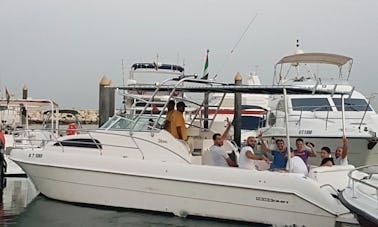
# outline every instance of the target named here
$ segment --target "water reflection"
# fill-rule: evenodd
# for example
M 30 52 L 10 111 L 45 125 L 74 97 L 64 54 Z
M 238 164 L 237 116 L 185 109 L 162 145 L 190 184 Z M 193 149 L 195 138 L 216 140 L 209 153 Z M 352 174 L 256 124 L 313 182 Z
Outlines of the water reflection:
M 251 223 L 238 223 L 227 221 L 208 219 L 181 218 L 170 215 L 154 212 L 138 211 L 126 209 L 113 209 L 102 207 L 95 207 L 81 206 L 73 204 L 52 200 L 38 194 L 32 183 L 27 178 L 21 179 L 9 178 L 5 189 L 3 193 L 0 214 L 0 226 L 26 226 L 31 227 L 36 226 L 40 227 L 47 226 L 132 226 L 194 226 L 199 227 L 212 225 L 221 227 L 236 226 L 251 226 Z M 267 226 L 265 225 L 253 225 L 256 226 Z
M 38 193 L 32 183 L 26 178 L 6 178 L 6 186 L 2 192 L 0 192 L 1 197 L 0 204 L 0 226 L 4 226 L 14 224 L 16 218 L 27 206 L 37 195 Z

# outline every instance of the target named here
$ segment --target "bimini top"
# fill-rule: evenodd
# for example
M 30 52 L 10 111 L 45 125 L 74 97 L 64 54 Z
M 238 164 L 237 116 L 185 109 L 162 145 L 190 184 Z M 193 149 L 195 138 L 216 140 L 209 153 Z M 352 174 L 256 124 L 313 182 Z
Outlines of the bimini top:
M 143 69 L 152 69 L 159 70 L 157 69 L 168 70 L 175 71 L 184 72 L 184 68 L 178 65 L 167 64 L 151 63 L 134 63 L 131 68 L 132 70 Z
M 292 63 L 316 63 L 331 64 L 336 65 L 340 67 L 346 64 L 347 62 L 352 61 L 352 58 L 340 55 L 335 54 L 323 53 L 303 53 L 299 54 L 296 54 L 283 57 L 277 64 Z

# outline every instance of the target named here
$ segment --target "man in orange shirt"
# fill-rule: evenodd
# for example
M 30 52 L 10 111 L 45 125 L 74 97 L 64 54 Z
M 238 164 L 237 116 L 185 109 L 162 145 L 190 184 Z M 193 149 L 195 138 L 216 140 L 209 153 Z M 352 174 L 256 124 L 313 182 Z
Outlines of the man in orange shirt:
M 187 141 L 187 134 L 186 130 L 185 121 L 183 115 L 186 106 L 184 102 L 181 101 L 176 104 L 176 108 L 177 110 L 172 112 L 171 119 L 171 123 L 170 121 L 171 127 L 171 133 L 175 138 Z

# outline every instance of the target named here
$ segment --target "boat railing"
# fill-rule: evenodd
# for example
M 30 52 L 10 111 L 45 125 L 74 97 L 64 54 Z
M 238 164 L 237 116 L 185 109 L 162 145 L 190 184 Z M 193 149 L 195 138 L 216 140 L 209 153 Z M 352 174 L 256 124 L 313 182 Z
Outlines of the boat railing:
M 294 119 L 296 126 L 297 124 L 299 128 L 300 127 L 305 119 L 308 119 L 308 116 L 304 113 L 310 113 L 315 114 L 319 112 L 321 113 L 325 113 L 325 117 L 324 115 L 317 115 L 315 118 L 320 120 L 324 120 L 325 124 L 325 129 L 327 130 L 330 123 L 332 119 L 339 119 L 339 117 L 337 117 L 333 114 L 330 113 L 338 113 L 332 110 L 336 108 L 339 106 L 334 105 L 330 105 L 314 106 L 308 105 L 310 106 L 301 106 L 300 109 L 291 107 L 289 107 L 289 117 L 293 117 L 297 116 L 298 117 L 295 121 Z M 368 104 L 366 108 L 364 110 L 363 116 L 361 117 L 350 115 L 345 118 L 348 120 L 358 120 L 359 122 L 359 129 L 363 125 L 363 121 L 366 115 L 366 114 L 369 110 L 370 104 Z M 275 111 L 276 120 L 285 118 L 284 116 L 280 116 L 279 113 L 280 110 L 278 108 L 274 110 L 272 108 L 271 112 Z M 349 108 L 353 109 L 353 106 L 359 108 L 363 106 L 359 105 L 348 105 L 348 109 Z M 318 111 L 322 109 L 328 109 L 325 111 Z M 300 113 L 294 113 L 298 111 Z M 314 117 L 311 117 L 311 119 L 314 119 Z
M 361 119 L 359 126 L 358 127 L 360 131 L 361 129 L 361 127 L 365 118 L 366 114 L 369 109 L 371 103 L 371 99 L 375 98 L 375 94 L 376 96 L 378 93 L 374 93 L 369 97 L 368 102 L 365 108 L 363 116 Z
M 378 203 L 378 183 L 378 179 L 375 179 L 377 182 L 376 184 L 371 183 L 371 181 L 374 175 L 378 176 L 378 163 L 373 165 L 362 166 L 351 170 L 348 174 L 349 179 L 348 184 L 348 188 L 352 188 L 352 192 L 353 198 L 356 198 L 356 183 L 359 183 L 367 186 L 374 189 L 375 191 L 377 203 Z
M 153 117 L 156 119 L 151 127 L 151 131 L 152 135 L 158 128 L 160 130 L 158 123 L 163 116 L 165 112 L 163 110 L 167 108 L 168 100 L 173 99 L 193 104 L 198 107 L 195 112 L 191 120 L 187 125 L 190 127 L 199 127 L 195 124 L 195 120 L 200 120 L 200 126 L 204 120 L 210 121 L 210 126 L 212 126 L 214 120 L 220 108 L 220 105 L 216 105 L 212 106 L 207 104 L 207 107 L 212 107 L 217 108 L 215 112 L 214 117 L 210 118 L 206 118 L 202 116 L 201 111 L 206 105 L 204 100 L 200 103 L 185 97 L 178 97 L 175 95 L 177 90 L 176 89 L 184 85 L 185 82 L 196 83 L 194 82 L 209 83 L 211 84 L 211 82 L 207 80 L 198 79 L 194 79 L 190 76 L 187 77 L 177 78 L 173 78 L 167 79 L 160 83 L 155 84 L 156 88 L 153 92 L 148 99 L 136 96 L 138 95 L 122 94 L 128 97 L 135 98 L 141 102 L 145 104 L 138 109 L 137 117 L 133 120 L 133 124 L 130 128 L 131 133 L 135 129 L 137 122 L 146 114 L 147 114 L 150 107 L 155 104 L 164 104 L 161 108 L 162 111 L 158 111 Z M 161 88 L 162 88 L 172 82 L 176 82 L 175 83 L 167 96 L 167 100 L 163 101 L 155 101 L 156 97 L 159 93 Z M 224 99 L 225 93 L 221 101 L 221 103 Z

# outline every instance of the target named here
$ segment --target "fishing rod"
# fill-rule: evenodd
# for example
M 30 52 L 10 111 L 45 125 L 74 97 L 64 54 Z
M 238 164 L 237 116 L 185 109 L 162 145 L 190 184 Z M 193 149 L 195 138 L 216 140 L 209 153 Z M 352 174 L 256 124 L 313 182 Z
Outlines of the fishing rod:
M 214 77 L 213 79 L 215 79 L 215 78 L 218 74 L 222 73 L 226 65 L 229 61 L 231 57 L 235 51 L 239 44 L 242 40 L 254 22 L 258 15 L 257 13 L 256 13 L 253 18 L 252 18 L 243 32 L 240 37 L 234 45 L 226 58 L 222 65 L 222 67 L 219 71 Z

